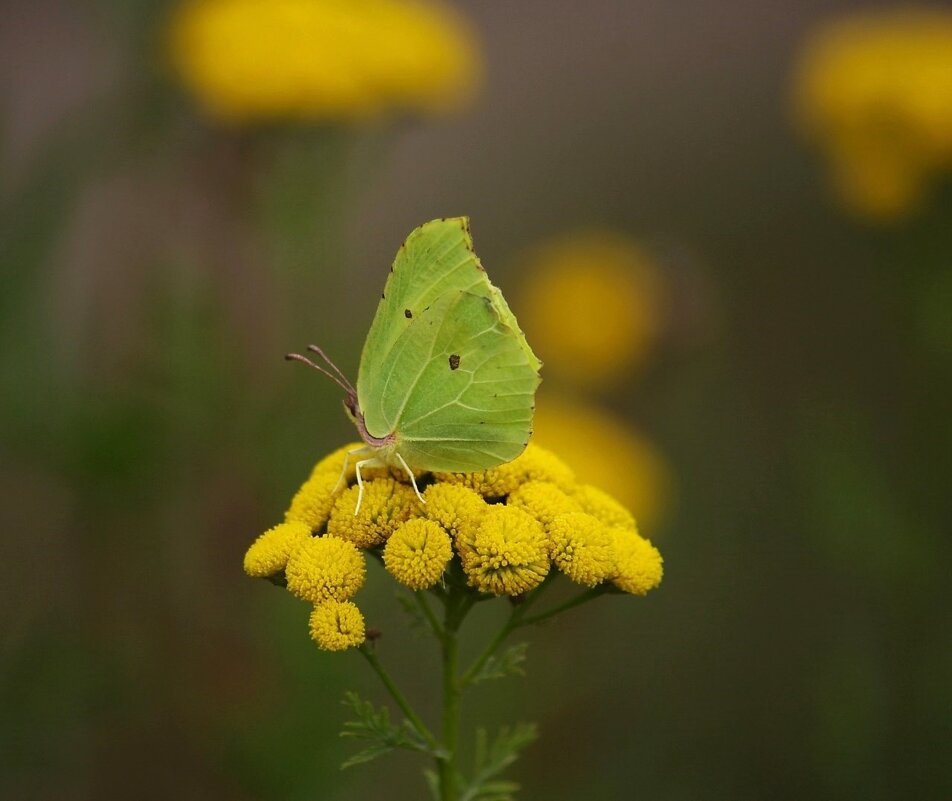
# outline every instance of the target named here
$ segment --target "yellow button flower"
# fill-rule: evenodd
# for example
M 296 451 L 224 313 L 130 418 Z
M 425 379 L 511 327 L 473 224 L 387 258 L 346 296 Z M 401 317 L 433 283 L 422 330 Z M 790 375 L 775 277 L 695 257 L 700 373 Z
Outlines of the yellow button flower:
M 170 25 L 171 62 L 180 79 L 212 116 L 235 121 L 278 119 L 303 120 L 354 120 L 395 110 L 435 112 L 456 108 L 470 99 L 480 76 L 478 52 L 468 25 L 450 7 L 434 0 L 186 0 L 177 8 Z
M 553 519 L 559 515 L 581 511 L 580 504 L 552 483 L 542 481 L 529 481 L 520 486 L 510 494 L 506 505 L 524 509 L 543 525 L 544 529 L 549 532 Z
M 794 78 L 794 110 L 801 131 L 824 149 L 830 161 L 833 184 L 846 207 L 871 219 L 891 219 L 911 213 L 922 201 L 932 174 L 952 167 L 952 12 L 947 9 L 886 9 L 849 16 L 819 28 L 805 44 Z
M 350 601 L 327 600 L 315 606 L 310 616 L 310 635 L 321 649 L 329 651 L 341 651 L 361 645 L 366 638 L 364 618 L 358 607 Z
M 311 530 L 306 524 L 298 522 L 287 522 L 273 527 L 258 537 L 245 554 L 243 567 L 247 575 L 254 577 L 268 577 L 283 571 L 293 550 L 311 537 Z
M 419 504 L 412 487 L 389 478 L 383 478 L 364 482 L 364 496 L 358 514 L 354 514 L 357 504 L 359 488 L 355 486 L 339 494 L 333 504 L 327 529 L 329 535 L 353 542 L 360 548 L 369 548 L 384 543 L 397 528 L 419 510 Z
M 646 363 L 653 349 L 661 327 L 663 303 L 660 278 L 654 263 L 639 246 L 620 233 L 596 230 L 571 233 L 540 246 L 525 259 L 529 277 L 523 296 L 520 318 L 527 334 L 551 374 L 577 386 L 605 386 L 622 382 Z
M 473 490 L 461 485 L 440 483 L 435 483 L 425 489 L 423 495 L 426 502 L 423 511 L 427 518 L 437 523 L 450 534 L 459 554 L 471 548 L 476 532 L 488 507 L 484 500 Z
M 315 473 L 303 484 L 292 500 L 291 504 L 285 515 L 285 522 L 300 522 L 306 524 L 312 532 L 319 533 L 327 523 L 334 501 L 334 492 L 339 478 L 328 471 Z
M 660 584 L 663 574 L 662 558 L 658 550 L 648 541 L 630 529 L 614 528 L 612 532 L 614 543 L 616 563 L 616 571 L 611 581 L 620 589 L 631 594 L 643 595 Z
M 636 530 L 636 522 L 631 513 L 614 498 L 597 487 L 590 485 L 582 485 L 574 492 L 574 498 L 583 511 L 599 520 L 606 526 L 626 528 L 632 531 Z
M 299 598 L 316 603 L 329 599 L 346 600 L 353 596 L 363 584 L 366 576 L 366 566 L 362 555 L 354 544 L 334 537 L 311 537 L 295 549 L 288 560 L 285 572 L 288 590 Z
M 521 595 L 539 585 L 548 573 L 550 565 L 545 534 L 540 523 L 522 509 L 503 506 L 491 506 L 474 539 L 472 551 L 461 555 L 464 569 L 471 585 L 481 592 L 499 595 Z
M 556 567 L 573 582 L 593 587 L 618 572 L 612 531 L 591 515 L 579 513 L 557 515 L 552 521 L 549 534 L 549 547 L 552 560 Z
M 427 589 L 435 584 L 440 578 L 453 555 L 450 536 L 440 525 L 430 520 L 412 519 L 400 526 L 389 538 L 384 549 L 383 556 L 386 569 L 396 580 L 413 590 Z
M 355 468 L 356 460 L 353 456 L 348 455 L 350 451 L 363 447 L 363 443 L 353 442 L 342 446 L 318 461 L 314 466 L 311 473 L 311 479 L 320 474 L 334 475 L 335 479 L 339 479 L 343 473 L 345 481 L 353 481 L 356 476 Z M 348 470 L 343 472 L 345 458 L 348 463 Z

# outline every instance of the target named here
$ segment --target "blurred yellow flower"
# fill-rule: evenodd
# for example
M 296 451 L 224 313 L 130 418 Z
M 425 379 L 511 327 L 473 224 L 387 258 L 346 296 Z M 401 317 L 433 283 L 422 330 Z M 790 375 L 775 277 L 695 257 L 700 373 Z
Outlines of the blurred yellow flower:
M 310 635 L 321 649 L 329 651 L 340 651 L 361 645 L 366 638 L 364 618 L 358 607 L 350 601 L 327 600 L 315 606 L 310 617 Z
M 621 234 L 605 231 L 571 233 L 547 243 L 528 254 L 526 265 L 528 275 L 520 308 L 520 318 L 527 334 L 545 364 L 547 374 L 579 386 L 602 386 L 620 382 L 643 366 L 650 355 L 658 336 L 662 320 L 662 294 L 658 272 L 651 260 L 637 245 Z
M 303 484 L 293 498 L 290 506 L 285 515 L 285 522 L 298 522 L 306 524 L 312 531 L 318 531 L 326 524 L 334 501 L 334 490 L 338 482 L 339 477 L 329 471 L 313 472 L 311 477 Z
M 582 511 L 579 504 L 558 487 L 547 482 L 541 481 L 530 481 L 523 484 L 511 493 L 507 500 L 507 505 L 524 509 L 543 525 L 546 532 L 550 534 L 550 527 L 555 517 L 563 514 Z
M 395 110 L 435 112 L 459 107 L 471 98 L 480 77 L 478 48 L 466 20 L 438 0 L 184 0 L 170 20 L 170 56 L 179 78 L 213 117 L 236 121 L 275 119 L 318 120 L 352 120 Z
M 830 162 L 833 183 L 843 203 L 854 212 L 876 219 L 896 218 L 912 211 L 921 203 L 931 175 L 952 165 L 952 10 L 903 8 L 864 13 L 838 20 L 816 31 L 804 47 L 794 79 L 794 113 L 803 132 L 825 150 Z
M 532 441 L 526 448 L 521 455 L 512 461 L 489 469 L 467 473 L 438 473 L 434 474 L 437 481 L 468 487 L 486 498 L 498 498 L 506 496 L 527 481 L 537 480 L 546 481 L 562 487 L 574 484 L 575 478 L 573 471 L 560 459 L 549 451 Z
M 460 485 L 441 483 L 435 483 L 424 491 L 425 506 L 424 511 L 426 517 L 442 526 L 451 536 L 457 549 L 460 553 L 472 547 L 472 542 L 483 516 L 488 508 L 484 500 L 472 489 Z
M 534 441 L 561 454 L 576 472 L 579 481 L 595 485 L 619 500 L 614 502 L 630 519 L 629 507 L 645 528 L 652 529 L 664 516 L 669 501 L 671 479 L 668 466 L 659 451 L 630 425 L 601 408 L 541 393 L 538 397 L 534 426 Z M 589 490 L 581 490 L 576 485 L 575 498 L 582 503 L 582 510 L 599 517 L 604 515 L 593 505 L 598 503 L 585 497 Z M 618 522 L 606 518 L 611 525 Z

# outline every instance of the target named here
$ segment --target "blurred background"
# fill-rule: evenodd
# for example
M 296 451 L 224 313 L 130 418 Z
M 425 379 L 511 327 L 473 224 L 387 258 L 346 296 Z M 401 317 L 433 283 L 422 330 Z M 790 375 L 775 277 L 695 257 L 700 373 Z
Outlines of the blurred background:
M 546 363 L 535 437 L 628 504 L 665 557 L 666 579 L 648 598 L 609 597 L 530 633 L 528 677 L 477 688 L 463 725 L 538 719 L 543 734 L 515 770 L 526 799 L 935 799 L 952 797 L 952 640 L 950 636 L 952 287 L 952 8 L 864 2 L 619 1 L 427 4 L 408 0 L 124 0 L 6 0 L 0 15 L 0 277 L 2 583 L 0 587 L 0 797 L 14 799 L 422 799 L 415 757 L 395 753 L 357 771 L 337 769 L 354 744 L 337 739 L 345 688 L 385 701 L 358 654 L 322 654 L 307 637 L 307 606 L 241 571 L 242 552 L 280 515 L 317 458 L 354 437 L 335 386 L 281 359 L 284 353 L 318 341 L 352 377 L 392 256 L 407 232 L 431 217 L 469 214 L 478 252 Z M 394 585 L 373 572 L 360 605 L 384 634 L 382 656 L 427 715 L 436 710 L 433 644 L 413 638 L 393 599 Z M 499 608 L 473 621 L 473 644 L 496 624 Z

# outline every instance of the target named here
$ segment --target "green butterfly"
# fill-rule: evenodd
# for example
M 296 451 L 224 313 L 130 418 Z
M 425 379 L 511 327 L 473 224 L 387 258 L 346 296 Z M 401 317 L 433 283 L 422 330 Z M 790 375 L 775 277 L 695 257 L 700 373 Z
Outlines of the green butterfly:
M 532 351 L 500 291 L 491 284 L 474 251 L 467 217 L 436 219 L 413 230 L 398 251 L 362 351 L 356 389 L 317 345 L 307 347 L 327 362 L 330 372 L 297 353 L 286 357 L 305 362 L 334 380 L 346 391 L 345 407 L 365 444 L 348 455 L 357 459 L 358 511 L 363 494 L 362 467 L 396 467 L 407 472 L 422 502 L 413 471 L 468 472 L 489 468 L 515 459 L 528 445 L 541 363 Z

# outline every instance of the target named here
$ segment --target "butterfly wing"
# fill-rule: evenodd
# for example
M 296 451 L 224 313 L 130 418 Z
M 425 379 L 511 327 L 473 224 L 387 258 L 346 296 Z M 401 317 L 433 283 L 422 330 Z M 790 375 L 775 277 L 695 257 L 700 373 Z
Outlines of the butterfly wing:
M 499 290 L 490 283 L 474 251 L 467 217 L 434 220 L 414 229 L 400 248 L 395 259 L 362 352 L 357 383 L 358 401 L 368 433 L 376 437 L 384 437 L 395 431 L 396 411 L 407 398 L 394 396 L 392 369 L 396 347 L 401 338 L 429 307 L 432 320 L 435 302 L 444 296 L 465 293 L 488 299 L 500 322 L 515 338 L 527 361 L 537 374 L 541 364 L 532 352 Z
M 447 292 L 419 314 L 396 341 L 383 376 L 385 428 L 396 433 L 396 450 L 414 469 L 465 472 L 494 466 L 514 459 L 525 447 L 530 435 L 535 391 L 540 381 L 534 357 L 523 346 L 524 338 L 499 313 L 491 298 L 467 292 Z

